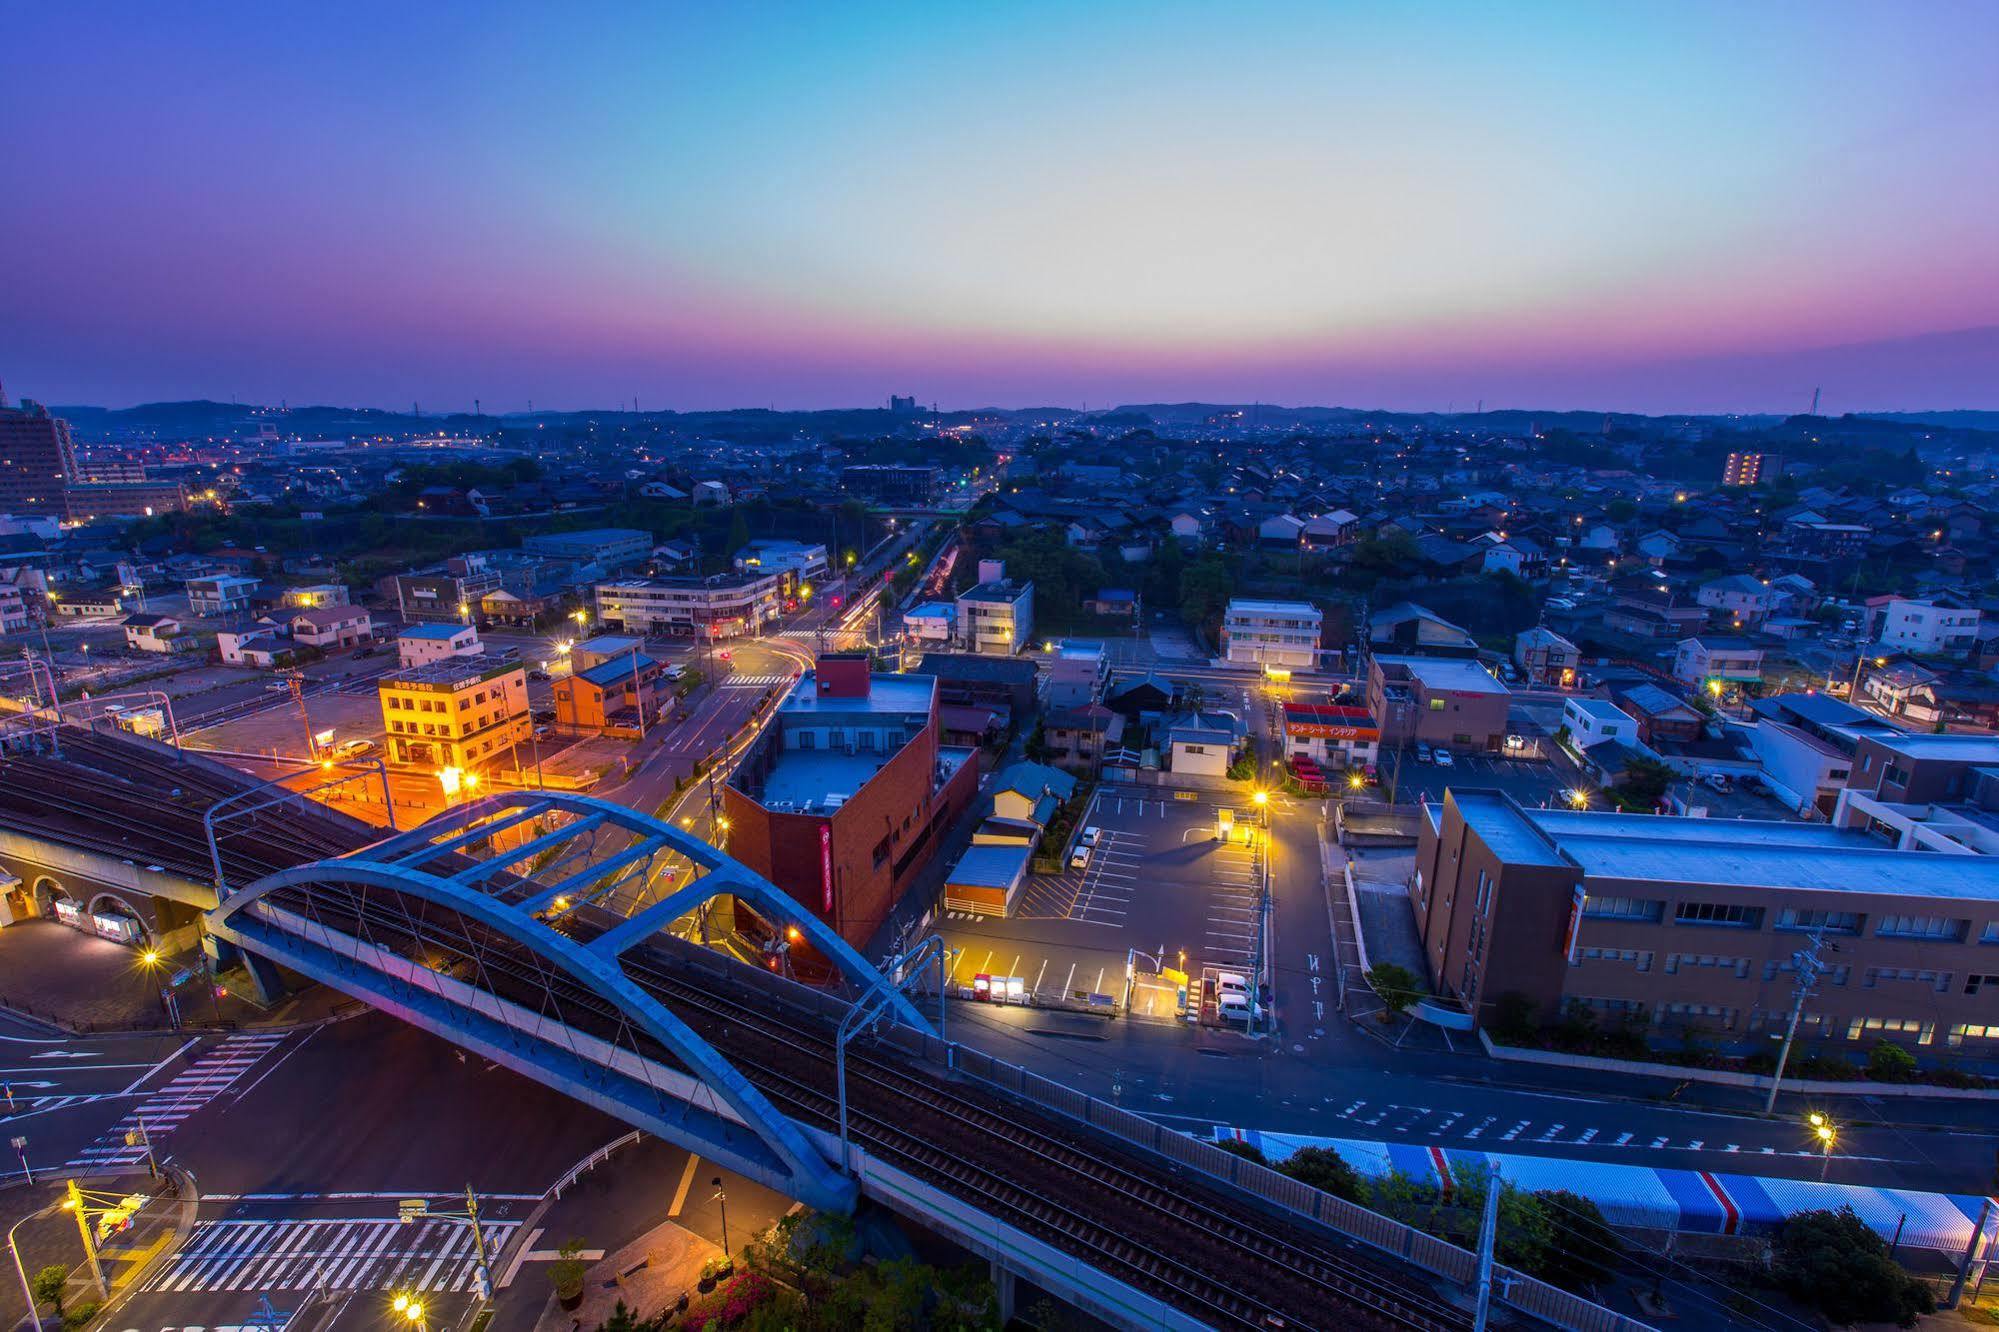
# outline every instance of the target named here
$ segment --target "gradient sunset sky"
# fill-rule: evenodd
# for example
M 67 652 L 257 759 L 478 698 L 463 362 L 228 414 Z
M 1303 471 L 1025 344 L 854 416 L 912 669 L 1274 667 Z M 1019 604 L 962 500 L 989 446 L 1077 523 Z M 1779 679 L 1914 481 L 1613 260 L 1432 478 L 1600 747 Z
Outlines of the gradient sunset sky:
M 8 59 L 0 87 L 0 376 L 13 396 L 115 405 L 187 397 L 504 411 L 525 408 L 871 405 L 898 391 L 949 407 L 1201 399 L 1428 409 L 1516 406 L 1665 411 L 1802 411 L 1818 386 L 1830 411 L 1999 405 L 1999 4 L 1925 3 L 872 5 L 12 4 L 0 0 Z

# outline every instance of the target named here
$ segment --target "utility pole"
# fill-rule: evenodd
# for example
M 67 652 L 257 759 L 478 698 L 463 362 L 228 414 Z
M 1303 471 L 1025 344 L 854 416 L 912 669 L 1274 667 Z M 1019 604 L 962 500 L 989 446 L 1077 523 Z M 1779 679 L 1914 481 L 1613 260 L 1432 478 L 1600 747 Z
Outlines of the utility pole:
M 1488 1325 L 1493 1282 L 1500 1180 L 1497 1164 L 1488 1167 L 1478 1258 L 1474 1332 L 1484 1332 Z
M 294 668 L 286 671 L 285 680 L 305 732 L 308 759 L 317 761 L 318 751 L 303 693 L 305 678 L 301 670 Z
M 1782 1044 L 1764 1107 L 1764 1114 L 1773 1113 L 1778 1094 L 1804 1008 L 1815 989 L 1825 968 L 1820 955 L 1824 942 L 1823 929 L 1812 931 L 1808 947 L 1793 952 L 1792 963 L 1795 975 L 1794 998 Z
M 108 1286 L 101 1266 L 94 1236 L 91 1231 L 84 1194 L 73 1178 L 66 1182 L 68 1207 L 74 1212 L 92 1275 L 100 1300 L 109 1298 Z
M 493 1285 L 479 1215 L 477 1199 L 472 1186 L 469 1182 L 466 1187 L 467 1217 L 472 1228 L 477 1266 L 478 1291 L 482 1298 L 489 1300 L 493 1297 Z

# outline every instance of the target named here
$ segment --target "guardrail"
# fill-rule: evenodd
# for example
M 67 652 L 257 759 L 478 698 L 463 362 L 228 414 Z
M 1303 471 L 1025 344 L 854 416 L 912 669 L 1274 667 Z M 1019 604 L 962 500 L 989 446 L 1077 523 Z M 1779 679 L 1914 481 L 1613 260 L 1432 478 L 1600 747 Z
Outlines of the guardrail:
M 559 1200 L 564 1192 L 597 1166 L 608 1160 L 612 1154 L 624 1147 L 636 1144 L 644 1136 L 639 1130 L 633 1130 L 594 1151 L 571 1167 L 548 1191 L 548 1196 Z

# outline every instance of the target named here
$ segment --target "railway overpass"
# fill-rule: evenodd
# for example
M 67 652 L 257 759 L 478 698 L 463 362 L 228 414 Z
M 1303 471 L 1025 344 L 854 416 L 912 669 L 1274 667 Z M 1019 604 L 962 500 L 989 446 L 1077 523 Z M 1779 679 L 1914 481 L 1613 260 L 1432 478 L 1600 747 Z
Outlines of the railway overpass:
M 157 746 L 78 734 L 60 760 L 39 753 L 0 758 L 0 829 L 11 857 L 36 844 L 47 858 L 81 854 L 146 875 L 139 882 L 199 911 L 209 938 L 276 969 L 330 985 L 816 1206 L 885 1205 L 989 1258 L 1005 1289 L 1019 1275 L 1122 1327 L 1468 1328 L 1471 1254 L 943 1038 L 941 1009 L 883 977 L 776 889 L 711 847 L 628 809 L 583 797 L 529 791 L 486 797 L 411 831 L 388 835 L 293 796 L 209 837 L 202 815 L 217 802 L 240 799 L 248 780 Z M 829 964 L 828 985 L 806 986 L 664 932 L 688 912 L 742 901 Z M 1584 1300 L 1502 1271 L 1500 1321 L 1618 1332 L 1638 1325 Z M 643 906 L 623 916 L 600 904 L 637 884 Z M 666 860 L 692 868 L 670 880 L 657 871 Z

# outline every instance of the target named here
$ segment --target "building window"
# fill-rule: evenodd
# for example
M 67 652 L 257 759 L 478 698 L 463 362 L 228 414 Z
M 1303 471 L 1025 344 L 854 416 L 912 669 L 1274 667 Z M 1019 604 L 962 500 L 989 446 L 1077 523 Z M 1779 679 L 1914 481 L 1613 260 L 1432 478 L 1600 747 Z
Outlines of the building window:
M 1947 1037 L 1947 1043 L 1952 1046 L 1960 1045 L 1965 1039 L 1992 1040 L 1999 1040 L 1999 1025 L 1989 1024 L 1954 1024 Z
M 1889 915 L 1883 917 L 1876 931 L 1877 937 L 1888 937 L 1951 941 L 1963 941 L 1968 931 L 1969 921 L 1939 916 Z
M 1999 975 L 1983 974 L 1972 974 L 1967 976 L 1963 993 L 1967 995 L 1976 995 L 1983 989 L 1999 989 Z
M 1675 907 L 1675 924 L 1714 926 L 1754 930 L 1762 927 L 1763 909 L 1737 904 L 1722 903 L 1680 902 Z
M 1656 923 L 1663 918 L 1664 901 L 1655 899 L 1590 895 L 1586 897 L 1583 912 L 1585 918 L 1641 921 Z
M 1429 708 L 1433 711 L 1443 711 L 1446 706 L 1446 701 L 1441 698 L 1433 698 L 1429 700 Z
M 1819 931 L 1829 934 L 1852 936 L 1860 934 L 1864 928 L 1865 916 L 1859 913 L 1793 909 L 1788 907 L 1781 912 L 1775 928 L 1779 930 L 1808 932 Z
M 1918 1019 L 1866 1018 L 1857 1017 L 1850 1020 L 1846 1038 L 1851 1041 L 1858 1040 L 1868 1033 L 1878 1033 L 1884 1036 L 1914 1036 L 1919 1045 L 1927 1045 L 1932 1042 L 1934 1034 L 1934 1022 Z

